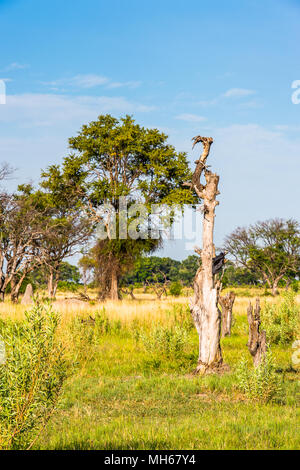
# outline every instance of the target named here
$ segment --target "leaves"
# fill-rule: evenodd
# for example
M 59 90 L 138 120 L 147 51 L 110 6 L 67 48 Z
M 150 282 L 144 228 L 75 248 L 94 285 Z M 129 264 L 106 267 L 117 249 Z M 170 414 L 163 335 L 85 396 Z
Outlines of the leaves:
M 277 287 L 278 283 L 284 276 L 292 278 L 296 275 L 300 268 L 300 227 L 298 222 L 294 220 L 273 219 L 263 222 L 259 222 L 247 228 L 239 228 L 225 239 L 225 249 L 234 257 L 238 264 L 261 276 L 261 281 L 267 281 L 270 287 Z
M 31 443 L 40 430 L 47 422 L 54 409 L 64 380 L 66 376 L 66 366 L 63 356 L 63 350 L 61 345 L 56 339 L 56 333 L 59 322 L 59 315 L 52 310 L 51 306 L 35 303 L 31 309 L 27 312 L 25 321 L 19 323 L 15 322 L 1 322 L 0 331 L 6 348 L 6 363 L 0 367 L 0 448 L 6 449 L 25 448 Z

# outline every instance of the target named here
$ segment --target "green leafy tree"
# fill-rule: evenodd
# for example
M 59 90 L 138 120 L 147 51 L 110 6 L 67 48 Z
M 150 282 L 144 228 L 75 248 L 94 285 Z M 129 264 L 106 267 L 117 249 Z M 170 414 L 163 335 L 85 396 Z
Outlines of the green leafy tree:
M 65 258 L 70 257 L 80 250 L 80 245 L 86 242 L 91 232 L 90 224 L 87 218 L 79 204 L 76 197 L 72 192 L 65 194 L 64 198 L 51 190 L 47 181 L 44 180 L 41 185 L 41 189 L 35 190 L 32 185 L 23 185 L 19 186 L 19 198 L 30 202 L 38 214 L 37 221 L 39 229 L 38 235 L 30 245 L 34 251 L 34 263 L 29 265 L 30 271 L 37 266 L 42 266 L 47 273 L 48 279 L 48 297 L 54 298 Z
M 170 286 L 169 291 L 172 296 L 179 297 L 182 293 L 182 286 L 180 282 L 178 281 L 173 281 Z
M 182 261 L 179 270 L 178 275 L 178 279 L 182 281 L 184 285 L 188 286 L 192 286 L 197 272 L 199 268 L 200 264 L 200 259 L 199 257 L 195 255 L 191 255 L 186 259 Z
M 148 210 L 154 204 L 181 205 L 194 202 L 194 198 L 189 189 L 183 187 L 183 183 L 191 179 L 186 154 L 176 152 L 173 146 L 167 144 L 167 136 L 156 129 L 147 129 L 135 123 L 133 117 L 127 116 L 119 120 L 109 115 L 102 115 L 95 121 L 83 126 L 79 134 L 69 140 L 71 153 L 65 158 L 62 167 L 52 166 L 43 174 L 44 182 L 57 200 L 63 200 L 65 194 L 71 191 L 89 212 L 91 223 L 102 221 L 105 226 L 106 239 L 101 238 L 96 244 L 96 258 L 99 269 L 99 280 L 103 287 L 103 291 L 113 299 L 118 299 L 118 288 L 120 277 L 133 266 L 136 259 L 143 254 L 149 253 L 157 248 L 162 241 L 159 235 L 155 240 L 149 237 L 148 226 L 137 225 L 137 238 L 133 239 L 123 237 L 119 230 L 119 222 L 123 220 L 121 216 L 120 197 L 126 197 L 128 209 L 136 203 L 143 203 Z M 117 228 L 115 236 L 110 232 L 110 215 L 99 215 L 99 210 L 104 204 L 109 204 L 117 220 Z M 132 218 L 125 223 L 127 229 Z
M 259 275 L 249 269 L 242 266 L 236 266 L 232 261 L 228 261 L 225 266 L 224 274 L 222 278 L 222 284 L 224 288 L 231 286 L 254 285 L 258 285 L 260 281 Z
M 295 275 L 299 272 L 300 250 L 300 227 L 298 222 L 294 220 L 273 219 L 263 222 L 259 222 L 247 228 L 239 228 L 225 239 L 225 249 L 234 257 L 238 264 L 258 275 L 262 281 L 267 283 L 273 295 L 277 295 L 279 282 L 288 276 Z

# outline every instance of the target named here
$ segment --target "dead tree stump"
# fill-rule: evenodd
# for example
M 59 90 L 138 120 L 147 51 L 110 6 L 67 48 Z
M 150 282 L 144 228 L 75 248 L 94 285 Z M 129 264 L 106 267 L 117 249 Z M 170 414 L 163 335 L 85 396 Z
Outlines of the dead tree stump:
M 234 292 L 230 292 L 224 297 L 219 296 L 219 304 L 221 305 L 222 311 L 222 337 L 231 336 L 232 318 L 233 307 L 235 300 L 236 296 L 235 296 Z
M 27 304 L 31 304 L 33 301 L 33 288 L 31 284 L 28 284 L 27 286 L 23 297 L 21 303 L 22 304 L 26 305 Z
M 213 260 L 215 253 L 213 240 L 215 217 L 215 209 L 219 202 L 215 199 L 219 193 L 218 188 L 219 180 L 219 176 L 208 170 L 206 163 L 213 140 L 212 138 L 198 136 L 194 138 L 195 144 L 201 142 L 203 145 L 203 152 L 200 158 L 196 163 L 196 169 L 191 182 L 185 185 L 191 187 L 203 202 L 202 208 L 203 214 L 203 246 L 200 252 L 202 261 L 201 266 L 196 275 L 194 286 L 194 297 L 190 304 L 191 312 L 199 337 L 199 354 L 198 365 L 195 373 L 206 374 L 204 373 L 218 372 L 224 369 L 220 343 L 221 327 L 221 313 L 218 307 L 219 299 L 219 291 L 213 271 Z M 205 176 L 206 184 L 202 185 L 200 181 L 203 171 Z
M 255 310 L 253 312 L 253 307 L 250 301 L 250 303 L 247 312 L 249 327 L 249 340 L 247 346 L 249 351 L 253 358 L 253 362 L 255 367 L 259 366 L 264 359 L 266 355 L 267 350 L 266 335 L 266 331 L 260 331 L 261 319 L 260 314 L 261 310 L 260 303 L 260 299 L 257 297 L 256 302 Z

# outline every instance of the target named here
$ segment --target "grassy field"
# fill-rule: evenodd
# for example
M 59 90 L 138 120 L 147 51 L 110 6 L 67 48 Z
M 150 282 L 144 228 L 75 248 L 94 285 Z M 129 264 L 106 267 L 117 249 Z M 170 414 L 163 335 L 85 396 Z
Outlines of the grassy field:
M 292 346 L 273 346 L 272 350 L 276 363 L 277 372 L 283 379 L 281 398 L 268 403 L 247 399 L 237 386 L 236 367 L 244 355 L 247 359 L 251 368 L 251 359 L 246 347 L 248 332 L 246 313 L 250 295 L 253 300 L 261 291 L 238 289 L 234 310 L 234 323 L 232 336 L 222 340 L 224 361 L 230 366 L 230 372 L 221 376 L 212 375 L 204 378 L 192 376 L 192 372 L 197 362 L 198 337 L 189 317 L 187 297 L 165 299 L 159 302 L 150 294 L 139 294 L 136 301 L 126 299 L 121 302 L 98 304 L 74 301 L 61 294 L 54 306 L 61 314 L 62 319 L 59 334 L 64 344 L 68 363 L 68 378 L 56 413 L 34 447 L 40 449 L 277 449 L 300 449 L 299 373 L 292 364 Z M 0 305 L 0 319 L 10 318 L 21 319 L 24 314 L 24 307 L 6 303 Z M 262 305 L 279 301 L 265 295 L 262 299 Z M 174 331 L 170 340 L 168 331 Z M 90 318 L 97 318 L 96 323 Z

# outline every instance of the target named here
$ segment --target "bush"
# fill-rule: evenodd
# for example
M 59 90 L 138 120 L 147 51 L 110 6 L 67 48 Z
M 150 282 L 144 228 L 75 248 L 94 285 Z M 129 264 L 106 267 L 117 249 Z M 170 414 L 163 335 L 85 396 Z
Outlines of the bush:
M 299 281 L 294 280 L 291 284 L 291 288 L 293 292 L 298 293 L 299 291 Z
M 35 303 L 29 312 L 25 312 L 26 318 L 21 322 L 0 322 L 0 333 L 6 348 L 6 361 L 0 367 L 0 449 L 25 449 L 31 446 L 41 430 L 47 423 L 55 408 L 66 374 L 66 370 L 62 347 L 56 338 L 56 334 L 59 321 L 59 317 L 52 309 L 50 305 Z
M 151 353 L 158 353 L 163 354 L 169 357 L 176 357 L 180 355 L 183 351 L 184 347 L 187 342 L 187 334 L 186 330 L 178 326 L 172 328 L 168 328 L 161 326 L 159 326 L 151 330 L 149 334 L 141 333 L 138 338 L 141 340 L 144 346 L 145 350 Z
M 172 296 L 179 297 L 182 293 L 182 286 L 180 282 L 178 281 L 174 282 L 172 282 L 170 286 L 169 291 Z
M 87 344 L 98 344 L 100 339 L 105 335 L 110 334 L 120 334 L 122 327 L 120 320 L 112 320 L 108 318 L 104 307 L 100 312 L 96 312 L 95 317 L 91 316 L 87 318 L 76 317 L 71 324 L 71 334 L 77 348 L 81 347 L 85 348 Z
M 59 281 L 57 287 L 58 291 L 65 292 L 77 292 L 79 288 L 83 287 L 82 286 L 73 282 L 65 281 Z
M 192 317 L 191 312 L 189 305 L 174 305 L 172 310 L 168 312 L 171 317 L 173 320 L 175 325 L 179 325 L 182 328 L 187 331 L 189 331 L 195 328 L 194 322 Z
M 266 330 L 268 343 L 285 345 L 290 343 L 296 339 L 299 329 L 299 308 L 296 303 L 295 298 L 295 294 L 292 292 L 284 292 L 282 301 L 278 304 L 265 305 L 265 307 L 262 312 L 262 328 Z
M 243 359 L 238 366 L 236 375 L 238 383 L 238 387 L 248 398 L 266 403 L 272 400 L 281 398 L 282 390 L 282 380 L 276 373 L 271 351 L 268 351 L 264 361 L 256 368 L 253 367 L 249 368 L 247 359 Z

